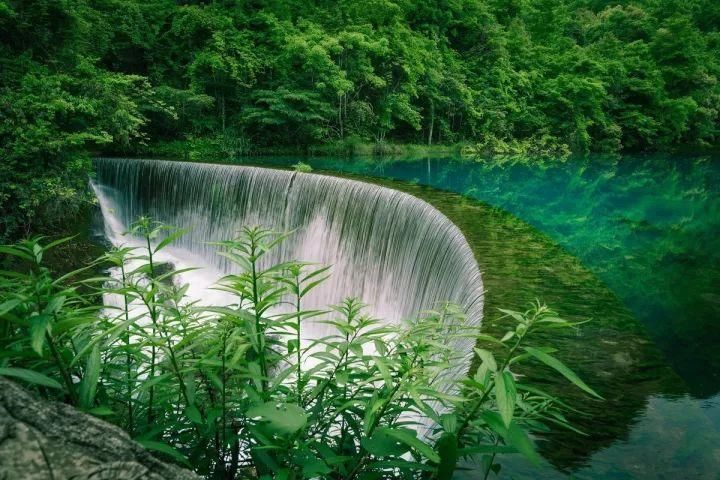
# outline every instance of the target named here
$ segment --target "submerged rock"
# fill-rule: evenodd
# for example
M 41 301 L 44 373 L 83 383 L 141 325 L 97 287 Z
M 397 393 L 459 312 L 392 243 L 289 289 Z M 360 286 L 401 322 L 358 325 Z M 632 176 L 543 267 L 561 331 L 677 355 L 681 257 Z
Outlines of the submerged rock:
M 34 399 L 31 394 L 9 380 L 0 377 L 0 480 L 146 480 L 200 480 L 198 476 L 189 471 L 157 459 L 130 438 L 123 430 L 65 404 Z

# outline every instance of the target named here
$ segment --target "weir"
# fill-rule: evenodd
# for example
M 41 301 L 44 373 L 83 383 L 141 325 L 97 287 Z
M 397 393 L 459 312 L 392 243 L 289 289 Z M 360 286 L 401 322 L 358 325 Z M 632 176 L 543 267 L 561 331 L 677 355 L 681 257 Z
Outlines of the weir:
M 362 182 L 322 175 L 243 166 L 132 159 L 97 159 L 94 186 L 104 216 L 106 237 L 115 245 L 133 242 L 121 234 L 140 214 L 189 231 L 168 250 L 177 267 L 200 266 L 202 271 L 183 273 L 183 279 L 195 288 L 209 286 L 222 275 L 236 273 L 210 242 L 232 239 L 242 227 L 258 225 L 281 232 L 294 231 L 287 240 L 263 259 L 268 264 L 291 260 L 302 260 L 331 266 L 331 277 L 304 300 L 304 308 L 322 308 L 339 303 L 348 296 L 359 298 L 368 305 L 368 312 L 387 322 L 396 323 L 449 301 L 462 307 L 471 325 L 480 325 L 483 306 L 483 287 L 480 270 L 466 239 L 457 227 L 431 205 L 408 194 Z M 316 324 L 306 332 L 316 338 L 328 334 L 328 325 Z M 456 345 L 469 359 L 474 341 L 468 339 Z M 191 290 L 189 294 L 211 303 L 215 297 Z M 468 365 L 457 366 L 464 373 Z

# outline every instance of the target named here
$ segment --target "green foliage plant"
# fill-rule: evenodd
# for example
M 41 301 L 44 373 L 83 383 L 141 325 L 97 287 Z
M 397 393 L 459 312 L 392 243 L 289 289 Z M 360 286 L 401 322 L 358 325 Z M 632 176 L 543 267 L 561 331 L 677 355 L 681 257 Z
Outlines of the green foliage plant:
M 293 165 L 293 169 L 298 172 L 307 173 L 308 173 L 312 172 L 312 168 L 309 164 L 302 162 L 298 162 L 298 163 Z
M 143 446 L 212 478 L 312 479 L 426 478 L 449 479 L 464 462 L 479 458 L 481 477 L 499 472 L 502 454 L 519 453 L 536 463 L 540 462 L 529 433 L 553 424 L 572 429 L 563 416 L 565 404 L 515 375 L 516 366 L 530 361 L 544 364 L 593 397 L 600 396 L 553 356 L 553 350 L 532 344 L 533 333 L 543 330 L 575 327 L 539 302 L 524 312 L 503 310 L 503 314 L 515 320 L 515 327 L 499 339 L 485 335 L 477 327 L 467 327 L 463 312 L 449 303 L 393 326 L 369 315 L 365 305 L 353 297 L 322 310 L 305 310 L 303 299 L 329 277 L 328 267 L 296 261 L 268 264 L 266 254 L 288 237 L 262 228 L 243 228 L 236 238 L 215 244 L 236 272 L 221 279 L 215 287 L 229 296 L 226 305 L 205 306 L 187 297 L 188 285 L 178 281 L 183 272 L 161 264 L 162 251 L 184 233 L 142 217 L 129 231 L 139 241 L 133 246 L 113 249 L 100 260 L 111 267 L 112 275 L 84 279 L 81 285 L 68 285 L 68 276 L 53 279 L 42 263 L 44 253 L 59 243 L 37 238 L 1 248 L 0 252 L 26 262 L 24 273 L 0 271 L 0 373 L 28 385 L 43 397 L 65 401 L 123 427 Z M 458 339 L 477 338 L 478 369 L 458 379 L 447 377 L 448 369 L 468 359 L 454 347 Z M 116 300 L 104 306 L 93 304 L 83 290 L 89 286 Z M 328 335 L 311 339 L 305 332 L 314 325 L 328 328 Z

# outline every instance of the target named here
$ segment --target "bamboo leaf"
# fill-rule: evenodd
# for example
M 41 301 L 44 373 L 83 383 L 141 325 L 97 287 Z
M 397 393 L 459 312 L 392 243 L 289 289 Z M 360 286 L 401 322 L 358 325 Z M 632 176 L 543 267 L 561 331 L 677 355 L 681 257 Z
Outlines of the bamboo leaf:
M 392 378 L 389 370 L 383 359 L 380 357 L 374 357 L 373 359 L 375 364 L 380 372 L 382 376 L 387 388 L 392 388 Z
M 176 240 L 189 231 L 188 229 L 182 229 L 184 230 L 179 230 L 169 235 L 160 242 L 158 244 L 153 251 L 153 253 L 156 253 L 164 248 Z

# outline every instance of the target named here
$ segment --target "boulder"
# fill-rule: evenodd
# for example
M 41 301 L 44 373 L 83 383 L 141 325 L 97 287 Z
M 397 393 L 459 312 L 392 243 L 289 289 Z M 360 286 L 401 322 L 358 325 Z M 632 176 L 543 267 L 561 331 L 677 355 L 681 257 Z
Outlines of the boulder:
M 185 469 L 158 460 L 132 439 L 120 428 L 61 403 L 39 400 L 18 385 L 0 376 L 0 480 L 200 480 L 199 476 Z

